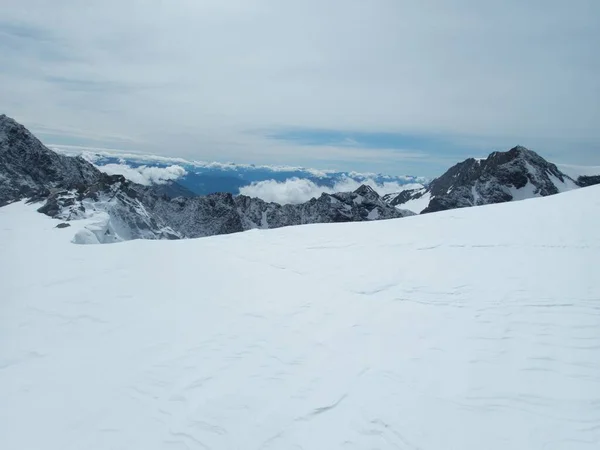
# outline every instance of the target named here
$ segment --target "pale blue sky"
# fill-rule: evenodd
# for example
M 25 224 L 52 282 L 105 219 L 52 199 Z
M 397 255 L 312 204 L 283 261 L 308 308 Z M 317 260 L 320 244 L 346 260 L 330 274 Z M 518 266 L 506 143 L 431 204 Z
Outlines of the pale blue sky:
M 507 0 L 500 2 L 465 0 L 327 0 L 288 1 L 284 0 L 107 0 L 103 2 L 84 2 L 73 0 L 4 0 L 0 22 L 0 110 L 27 125 L 47 143 L 114 148 L 195 159 L 264 164 L 286 164 L 432 176 L 467 156 L 482 156 L 522 144 L 559 163 L 600 165 L 600 26 L 600 2 L 593 0 Z

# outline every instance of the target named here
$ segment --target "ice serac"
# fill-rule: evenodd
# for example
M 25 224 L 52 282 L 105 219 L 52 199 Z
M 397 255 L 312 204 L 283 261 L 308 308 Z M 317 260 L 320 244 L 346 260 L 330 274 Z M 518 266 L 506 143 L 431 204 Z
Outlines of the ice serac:
M 383 201 L 373 189 L 364 185 L 354 192 L 326 194 L 302 204 L 282 205 L 244 196 L 234 196 L 228 193 L 217 193 L 198 197 L 177 183 L 155 186 L 143 186 L 127 180 L 122 175 L 108 175 L 101 172 L 83 158 L 60 155 L 47 148 L 24 127 L 3 114 L 0 118 L 0 206 L 25 198 L 45 203 L 38 209 L 42 213 L 61 220 L 94 219 L 92 223 L 74 238 L 75 243 L 107 243 L 135 239 L 168 239 L 191 238 L 234 233 L 256 228 L 276 228 L 293 225 L 323 223 L 364 221 L 399 218 L 413 214 L 409 211 L 399 210 Z
M 135 239 L 180 239 L 182 235 L 168 226 L 161 217 L 151 213 L 147 207 L 146 202 L 148 198 L 154 196 L 151 189 L 128 181 L 121 175 L 102 175 L 98 181 L 89 185 L 81 185 L 76 189 L 70 189 L 56 190 L 49 195 L 38 211 L 51 217 L 67 221 L 86 219 L 93 219 L 93 224 L 89 226 L 86 231 L 82 231 L 84 237 L 76 235 L 74 239 L 74 243 L 109 243 Z

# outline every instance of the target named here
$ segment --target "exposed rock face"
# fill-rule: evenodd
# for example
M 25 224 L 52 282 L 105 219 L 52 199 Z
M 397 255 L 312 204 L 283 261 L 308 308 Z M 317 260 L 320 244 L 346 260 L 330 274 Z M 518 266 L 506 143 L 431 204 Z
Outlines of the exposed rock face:
M 80 185 L 78 189 L 71 189 L 57 190 L 48 196 L 44 204 L 38 211 L 52 217 L 66 221 L 84 219 L 94 219 L 93 227 L 93 234 L 99 243 L 107 243 L 133 239 L 177 239 L 184 236 L 167 226 L 161 218 L 150 213 L 143 202 L 149 188 L 129 182 L 121 175 L 110 176 L 103 174 L 98 181 L 88 186 Z
M 60 155 L 47 148 L 24 127 L 5 115 L 0 115 L 0 206 L 16 200 L 45 194 L 56 188 L 75 188 L 80 185 L 89 185 L 99 180 L 102 174 L 99 170 L 81 158 L 76 158 Z
M 388 205 L 374 192 L 366 197 L 357 192 L 363 192 L 360 187 L 355 193 L 322 194 L 318 199 L 312 199 L 306 203 L 295 205 L 281 205 L 241 195 L 237 196 L 227 193 L 219 193 L 189 198 L 177 198 L 169 200 L 150 196 L 144 197 L 144 203 L 152 214 L 163 219 L 164 223 L 186 237 L 197 237 L 232 233 L 257 228 L 277 228 L 286 226 L 317 223 L 345 222 L 399 218 L 414 214 L 408 211 L 402 211 Z
M 260 199 L 221 193 L 193 197 L 186 189 L 175 184 L 167 186 L 143 186 L 130 182 L 120 175 L 108 176 L 83 159 L 59 155 L 47 148 L 27 130 L 4 114 L 0 118 L 0 206 L 24 198 L 44 202 L 39 211 L 52 217 L 67 221 L 85 218 L 93 222 L 75 237 L 75 243 L 106 243 L 132 239 L 173 239 L 199 237 L 238 232 L 255 228 L 274 228 L 300 224 L 378 220 L 404 217 L 414 213 L 397 209 L 383 201 L 375 191 L 366 185 L 353 192 L 323 195 L 300 205 L 282 205 L 266 202 Z
M 577 183 L 559 170 L 556 166 L 525 147 L 517 146 L 506 152 L 494 152 L 485 159 L 468 159 L 452 167 L 440 177 L 435 179 L 423 190 L 404 191 L 396 196 L 387 199 L 390 204 L 401 205 L 425 195 L 430 195 L 429 204 L 421 213 L 511 201 L 540 196 L 547 196 L 578 187 Z
M 161 184 L 155 184 L 151 186 L 151 189 L 154 194 L 160 196 L 165 196 L 169 198 L 186 197 L 194 197 L 198 195 L 187 188 L 175 181 L 168 181 Z
M 581 187 L 585 187 L 600 184 L 600 175 L 594 175 L 590 176 L 579 176 L 577 180 L 577 184 Z

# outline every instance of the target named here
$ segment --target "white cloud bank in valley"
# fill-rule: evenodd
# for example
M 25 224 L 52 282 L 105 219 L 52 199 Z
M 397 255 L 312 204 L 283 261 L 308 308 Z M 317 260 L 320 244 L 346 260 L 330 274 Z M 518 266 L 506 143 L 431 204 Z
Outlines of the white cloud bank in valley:
M 292 178 L 282 182 L 274 180 L 267 180 L 253 183 L 250 185 L 240 188 L 240 194 L 252 197 L 257 197 L 269 202 L 273 202 L 281 204 L 296 204 L 305 202 L 314 197 L 318 197 L 323 193 L 330 193 L 354 191 L 363 184 L 369 185 L 381 195 L 398 192 L 408 189 L 421 188 L 422 184 L 401 184 L 397 182 L 391 182 L 377 183 L 371 179 L 359 181 L 349 178 L 343 180 L 335 183 L 333 187 L 319 185 L 308 179 L 296 178 Z
M 183 167 L 177 165 L 173 165 L 166 167 L 150 167 L 146 166 L 132 167 L 126 164 L 105 164 L 107 165 L 97 166 L 99 170 L 110 175 L 122 175 L 127 179 L 136 183 L 148 186 L 154 184 L 164 184 L 170 181 L 174 181 L 188 174 Z

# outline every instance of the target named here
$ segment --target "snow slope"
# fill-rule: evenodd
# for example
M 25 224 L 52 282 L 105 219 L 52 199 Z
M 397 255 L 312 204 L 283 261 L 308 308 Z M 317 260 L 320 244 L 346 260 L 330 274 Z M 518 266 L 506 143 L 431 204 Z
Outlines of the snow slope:
M 424 195 L 418 198 L 409 200 L 405 203 L 398 205 L 397 208 L 402 209 L 406 209 L 414 212 L 419 215 L 428 205 L 431 199 L 431 195 L 428 191 Z
M 19 203 L 0 208 L 0 446 L 3 450 L 190 449 L 328 449 L 517 450 L 600 449 L 600 282 L 598 278 L 600 185 L 539 199 L 456 210 L 383 222 L 311 225 L 182 241 L 131 241 L 108 246 L 80 246 L 69 243 L 84 221 L 74 221 L 69 228 L 55 230 L 56 221 L 36 212 L 34 207 Z

